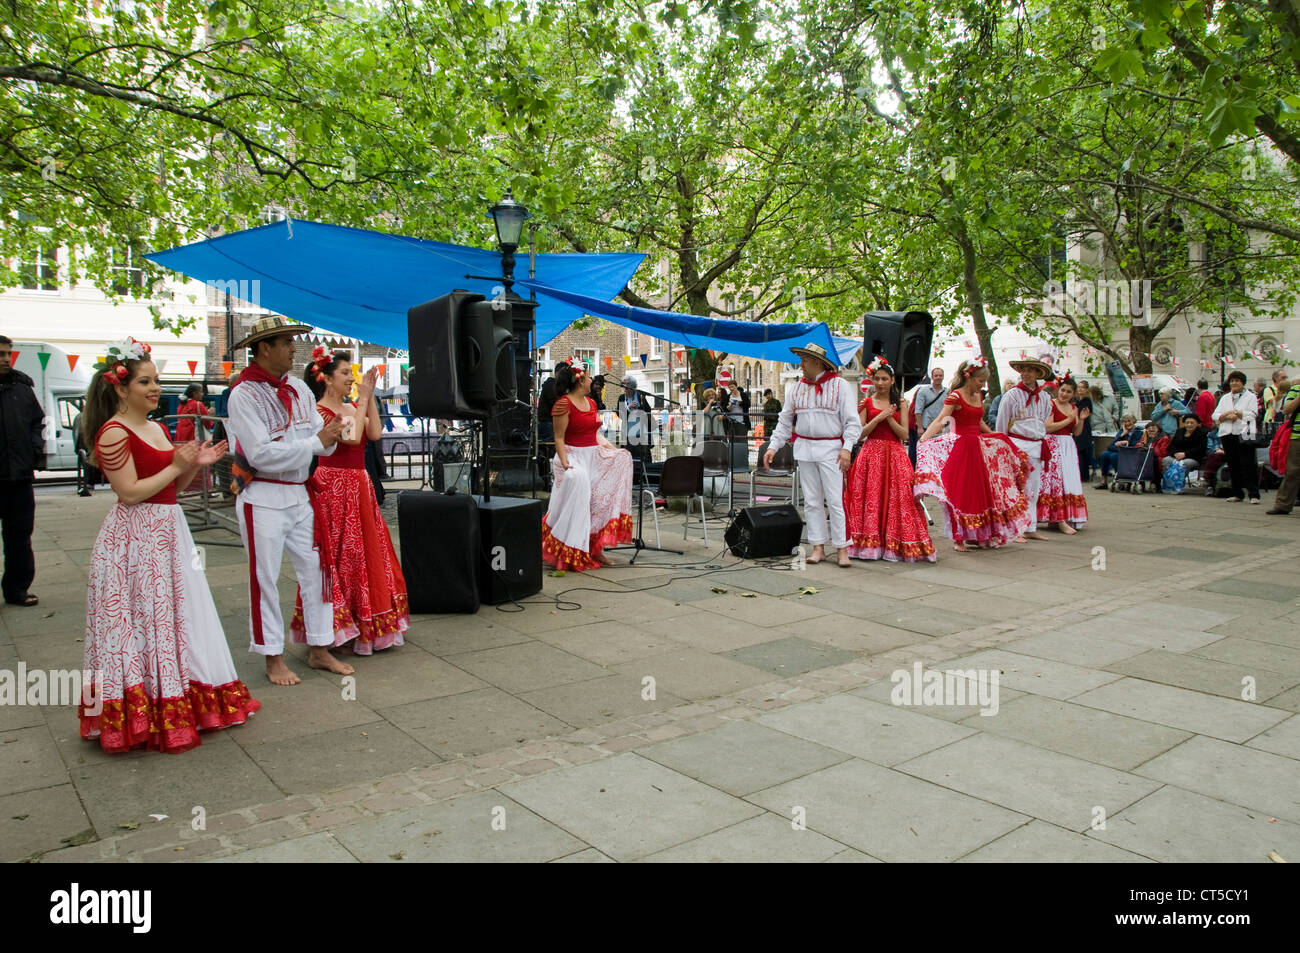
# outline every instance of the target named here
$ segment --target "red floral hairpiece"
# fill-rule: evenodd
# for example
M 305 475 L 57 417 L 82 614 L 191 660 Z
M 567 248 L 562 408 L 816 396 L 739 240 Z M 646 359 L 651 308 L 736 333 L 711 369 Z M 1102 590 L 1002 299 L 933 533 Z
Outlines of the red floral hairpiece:
M 893 375 L 893 368 L 884 356 L 877 355 L 867 366 L 867 370 L 873 374 L 878 370 L 884 369 Z
M 325 377 L 321 369 L 328 360 L 330 356 L 328 349 L 323 345 L 317 345 L 312 351 L 312 360 L 309 366 L 315 371 L 315 378 L 318 382 L 325 383 Z
M 587 369 L 585 363 L 572 356 L 564 360 L 569 365 L 574 374 L 575 380 L 580 379 L 586 375 Z

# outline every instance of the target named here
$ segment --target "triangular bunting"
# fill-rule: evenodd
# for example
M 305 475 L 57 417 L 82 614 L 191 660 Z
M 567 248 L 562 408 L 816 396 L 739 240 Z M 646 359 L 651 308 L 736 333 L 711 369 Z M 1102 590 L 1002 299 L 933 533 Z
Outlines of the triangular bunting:
M 223 361 L 222 365 L 224 376 L 228 379 L 231 375 L 233 368 L 233 361 Z
M 197 371 L 198 361 L 196 360 L 190 360 L 186 362 L 189 368 L 191 376 L 195 376 Z
M 157 372 L 160 376 L 163 372 L 167 363 L 167 359 L 158 359 L 154 361 Z
M 15 366 L 21 351 L 14 349 L 11 352 L 10 365 L 12 369 Z
M 623 357 L 626 367 L 631 368 L 631 357 L 628 355 L 624 355 Z
M 644 369 L 647 365 L 648 359 L 648 354 L 643 353 L 638 356 L 640 356 L 640 360 Z
M 37 355 L 43 370 L 47 369 L 49 359 L 51 355 L 47 352 L 41 352 Z
M 605 365 L 605 369 L 608 371 L 612 370 L 612 357 L 606 356 L 604 359 Z

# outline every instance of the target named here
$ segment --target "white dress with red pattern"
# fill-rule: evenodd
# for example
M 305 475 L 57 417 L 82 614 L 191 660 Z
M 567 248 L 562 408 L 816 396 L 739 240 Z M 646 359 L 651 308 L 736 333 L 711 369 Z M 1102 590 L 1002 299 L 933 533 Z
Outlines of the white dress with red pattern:
M 97 685 L 94 698 L 84 697 L 79 709 L 82 738 L 98 741 L 105 752 L 117 753 L 141 746 L 174 754 L 200 745 L 199 732 L 241 724 L 260 708 L 238 676 L 193 540 L 172 484 L 150 499 L 136 504 L 115 503 L 106 517 L 90 555 L 83 676 Z M 98 433 L 95 454 L 100 470 L 119 470 L 130 458 L 140 480 L 159 473 L 172 462 L 174 450 L 158 450 L 120 422 L 110 420 Z M 127 431 L 127 440 L 106 452 L 99 449 L 104 433 L 113 427 Z
M 566 396 L 558 400 L 552 412 L 555 417 L 568 415 L 564 441 L 570 469 L 563 469 L 557 452 L 551 463 L 555 478 L 547 512 L 542 521 L 542 551 L 544 562 L 560 570 L 572 569 L 582 571 L 599 568 L 602 548 L 630 541 L 633 534 L 631 510 L 633 463 L 629 451 L 600 446 L 595 438 L 601 422 L 594 404 L 588 397 L 586 409 L 580 408 Z
M 1047 435 L 1044 442 L 1046 452 L 1043 459 L 1041 485 L 1037 505 L 1037 520 L 1046 523 L 1067 522 L 1076 527 L 1087 521 L 1087 508 L 1084 496 L 1077 450 L 1074 437 L 1068 429 Z M 1060 422 L 1068 417 L 1052 402 L 1052 422 Z

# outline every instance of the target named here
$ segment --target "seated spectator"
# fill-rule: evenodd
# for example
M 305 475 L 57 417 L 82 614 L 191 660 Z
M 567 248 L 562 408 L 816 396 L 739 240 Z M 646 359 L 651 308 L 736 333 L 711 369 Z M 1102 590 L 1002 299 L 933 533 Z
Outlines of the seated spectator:
M 1118 458 L 1117 448 L 1124 447 L 1137 446 L 1142 437 L 1142 431 L 1137 428 L 1137 422 L 1135 416 L 1130 413 L 1125 413 L 1122 418 L 1120 430 L 1107 448 L 1101 455 L 1102 482 L 1094 488 L 1099 489 L 1108 489 L 1108 483 L 1107 478 L 1110 472 L 1115 469 Z
M 1179 422 L 1188 411 L 1185 405 L 1180 401 L 1173 398 L 1172 391 L 1168 388 L 1162 388 L 1158 394 L 1159 400 L 1152 412 L 1151 420 L 1158 425 L 1165 435 L 1172 437 L 1179 428 Z
M 1206 435 L 1195 415 L 1190 413 L 1182 417 L 1182 427 L 1170 440 L 1161 462 L 1162 472 L 1162 491 L 1167 492 L 1181 492 L 1186 485 L 1188 471 L 1199 470 L 1208 453 Z

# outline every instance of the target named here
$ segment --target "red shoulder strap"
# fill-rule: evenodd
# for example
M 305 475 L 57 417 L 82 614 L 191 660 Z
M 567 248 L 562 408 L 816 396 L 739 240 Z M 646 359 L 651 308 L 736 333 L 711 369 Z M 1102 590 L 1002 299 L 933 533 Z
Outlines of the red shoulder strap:
M 131 458 L 132 451 L 130 439 L 133 433 L 130 429 L 118 421 L 110 420 L 101 427 L 96 437 L 95 448 L 96 462 L 100 470 L 118 470 Z M 101 451 L 102 439 L 106 431 L 113 427 L 118 428 L 126 432 L 127 438 L 114 446 Z
M 318 402 L 316 406 L 321 415 L 325 423 L 328 423 L 335 415 L 333 411 Z

